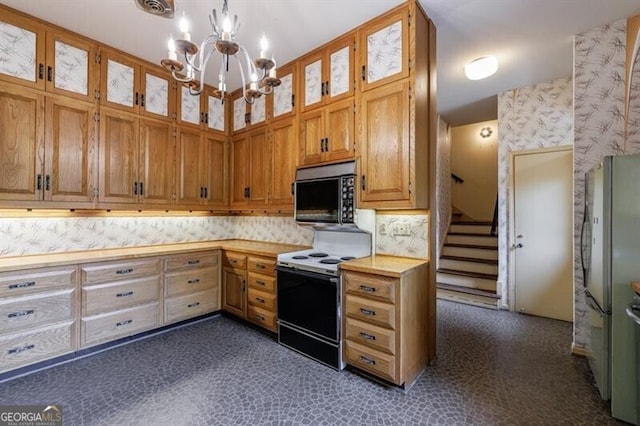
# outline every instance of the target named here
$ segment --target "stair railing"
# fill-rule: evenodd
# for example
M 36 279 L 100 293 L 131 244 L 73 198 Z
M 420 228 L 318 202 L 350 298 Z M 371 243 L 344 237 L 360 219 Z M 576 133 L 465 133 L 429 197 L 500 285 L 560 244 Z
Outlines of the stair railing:
M 495 203 L 494 208 L 492 223 L 490 234 L 493 235 L 497 235 L 498 217 L 498 195 L 496 195 L 496 199 Z
M 461 184 L 464 183 L 464 180 L 460 177 L 453 173 L 451 173 L 451 177 L 454 181 L 454 183 L 459 184 L 457 183 Z

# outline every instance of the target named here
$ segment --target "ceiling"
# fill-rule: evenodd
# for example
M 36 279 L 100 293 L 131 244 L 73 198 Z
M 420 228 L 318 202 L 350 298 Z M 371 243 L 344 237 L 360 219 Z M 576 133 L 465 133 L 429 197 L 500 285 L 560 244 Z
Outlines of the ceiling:
M 640 13 L 640 0 L 418 0 L 437 27 L 438 95 L 438 109 L 445 121 L 455 126 L 497 118 L 497 94 L 508 89 L 544 82 L 572 74 L 573 48 L 573 35 L 595 27 Z M 259 39 L 264 31 L 270 42 L 270 48 L 279 64 L 288 62 L 397 5 L 404 0 L 229 0 L 230 12 L 239 16 L 240 24 L 239 41 L 255 56 L 259 50 Z M 87 36 L 157 64 L 167 54 L 166 44 L 170 33 L 177 37 L 179 33 L 177 21 L 152 15 L 139 9 L 133 0 L 0 0 L 1 3 Z M 175 0 L 178 14 L 184 10 L 191 23 L 192 39 L 198 42 L 206 36 L 209 28 L 207 16 L 214 7 L 219 11 L 223 0 Z M 501 64 L 498 73 L 484 80 L 470 81 L 464 77 L 463 69 L 465 62 L 490 54 L 495 55 Z M 239 79 L 228 79 L 229 87 L 240 87 Z M 213 71 L 207 77 L 207 83 L 215 84 L 217 80 Z

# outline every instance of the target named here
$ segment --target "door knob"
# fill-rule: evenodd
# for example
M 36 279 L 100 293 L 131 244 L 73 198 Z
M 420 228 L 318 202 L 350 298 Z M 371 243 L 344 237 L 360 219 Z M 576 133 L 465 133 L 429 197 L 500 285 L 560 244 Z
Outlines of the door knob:
M 523 247 L 523 244 L 521 243 L 516 244 L 512 245 L 513 250 L 514 249 L 521 248 Z
M 516 238 L 522 238 L 525 236 L 522 234 L 518 234 Z

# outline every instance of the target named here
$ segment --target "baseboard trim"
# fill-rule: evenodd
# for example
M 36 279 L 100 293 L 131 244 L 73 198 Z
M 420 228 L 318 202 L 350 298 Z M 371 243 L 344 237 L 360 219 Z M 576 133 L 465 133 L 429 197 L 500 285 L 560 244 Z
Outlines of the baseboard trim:
M 580 357 L 587 357 L 587 349 L 583 346 L 577 346 L 574 341 L 573 343 L 572 341 L 571 350 L 572 355 Z

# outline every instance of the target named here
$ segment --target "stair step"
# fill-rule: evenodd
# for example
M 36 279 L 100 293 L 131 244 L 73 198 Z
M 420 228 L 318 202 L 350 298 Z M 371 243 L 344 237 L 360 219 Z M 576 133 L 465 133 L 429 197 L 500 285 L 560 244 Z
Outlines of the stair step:
M 475 234 L 463 233 L 448 233 L 445 242 L 448 244 L 455 244 L 476 245 L 490 247 L 497 247 L 498 242 L 496 236 Z
M 442 290 L 454 291 L 462 293 L 485 297 L 498 300 L 502 298 L 494 292 L 496 291 L 491 291 L 472 288 L 442 283 L 437 282 L 437 289 Z
M 438 268 L 437 271 L 439 273 L 469 277 L 495 281 L 497 278 L 497 274 L 480 273 L 474 272 L 470 272 L 454 270 L 449 269 L 445 268 Z
M 497 275 L 498 271 L 497 261 L 481 259 L 473 259 L 445 256 L 441 256 L 438 266 L 438 270 L 448 270 L 469 273 L 475 273 Z
M 475 306 L 494 310 L 498 310 L 498 300 L 487 297 L 442 289 L 437 289 L 437 299 L 443 300 Z
M 487 221 L 458 221 L 460 222 L 455 222 L 455 224 L 466 225 L 480 225 L 487 226 L 491 227 L 492 223 L 493 222 Z
M 465 224 L 457 223 L 452 223 L 449 230 L 450 233 L 474 234 L 485 235 L 490 235 L 491 228 L 491 224 L 487 225 L 474 223 L 463 223 Z
M 464 256 L 444 255 L 443 255 L 439 258 L 441 259 L 460 261 L 479 263 L 487 264 L 492 265 L 497 265 L 498 263 L 497 259 L 485 259 L 468 257 Z
M 455 245 L 444 244 L 441 258 L 446 256 L 461 257 L 469 259 L 488 260 L 495 260 L 497 263 L 498 256 L 498 252 L 497 248 L 493 247 L 479 246 Z
M 446 243 L 442 246 L 445 247 L 455 247 L 462 248 L 479 249 L 486 250 L 490 251 L 493 250 L 497 251 L 499 249 L 496 247 L 480 245 L 467 244 L 453 243 Z
M 497 285 L 496 279 L 485 279 L 466 275 L 461 275 L 457 270 L 453 274 L 437 272 L 436 277 L 436 282 L 447 284 L 490 291 L 496 291 Z

